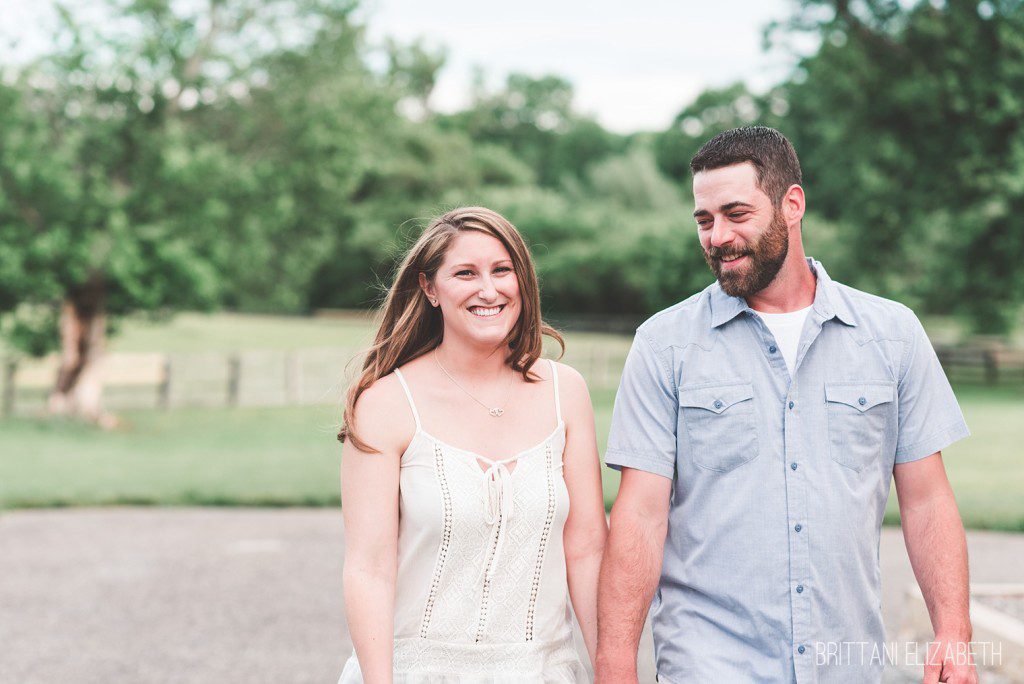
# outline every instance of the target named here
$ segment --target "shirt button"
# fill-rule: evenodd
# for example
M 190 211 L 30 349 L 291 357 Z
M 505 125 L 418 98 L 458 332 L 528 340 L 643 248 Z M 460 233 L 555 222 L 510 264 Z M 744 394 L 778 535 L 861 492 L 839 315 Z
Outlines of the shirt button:
M 773 345 L 769 347 L 769 352 L 774 354 L 777 350 L 776 346 Z
M 721 409 L 724 403 L 720 400 L 716 400 L 714 403 L 714 408 L 719 409 Z
M 804 588 L 802 585 L 798 585 L 796 588 L 797 593 L 803 593 Z
M 866 399 L 865 397 L 861 397 L 858 399 L 858 403 L 862 406 L 866 404 Z
M 788 405 L 789 409 L 793 409 L 795 405 L 796 404 L 792 401 L 790 401 Z
M 790 464 L 791 469 L 795 471 L 798 467 L 797 463 L 794 462 Z
M 796 524 L 794 528 L 795 531 L 799 533 L 802 529 L 802 525 L 800 524 Z
M 800 654 L 804 654 L 806 649 L 805 648 L 803 645 L 800 645 L 797 649 L 798 653 Z

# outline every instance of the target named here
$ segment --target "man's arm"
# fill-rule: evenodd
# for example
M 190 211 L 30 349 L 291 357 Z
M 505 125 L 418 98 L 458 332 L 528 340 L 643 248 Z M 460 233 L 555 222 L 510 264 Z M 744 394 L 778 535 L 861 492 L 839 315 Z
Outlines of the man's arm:
M 969 609 L 969 589 L 966 538 L 956 503 L 945 472 L 940 451 L 920 460 L 897 464 L 893 469 L 904 537 L 910 561 L 928 609 L 935 635 L 925 672 L 924 683 L 941 682 L 977 682 L 976 670 L 961 655 L 972 637 Z
M 666 534 L 672 481 L 663 476 L 630 468 L 622 468 L 622 478 L 617 498 L 612 510 L 610 532 L 601 568 L 598 591 L 598 646 L 595 683 L 637 682 L 637 650 L 650 603 L 659 580 Z

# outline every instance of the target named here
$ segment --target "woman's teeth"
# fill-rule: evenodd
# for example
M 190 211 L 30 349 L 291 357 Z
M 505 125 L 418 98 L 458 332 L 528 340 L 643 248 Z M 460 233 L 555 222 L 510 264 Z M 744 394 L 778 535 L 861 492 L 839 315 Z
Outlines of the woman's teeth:
M 498 307 L 487 308 L 477 307 L 471 308 L 470 311 L 474 314 L 480 317 L 487 317 L 496 315 L 501 312 L 502 307 L 500 306 Z

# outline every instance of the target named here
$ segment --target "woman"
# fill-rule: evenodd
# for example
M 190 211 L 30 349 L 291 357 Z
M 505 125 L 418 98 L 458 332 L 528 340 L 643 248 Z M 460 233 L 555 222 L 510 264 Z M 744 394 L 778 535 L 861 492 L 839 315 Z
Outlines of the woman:
M 567 594 L 570 598 L 592 663 L 596 646 L 596 588 L 606 529 L 592 409 L 584 379 L 567 365 L 540 359 L 543 332 L 563 344 L 560 336 L 541 321 L 537 277 L 522 235 L 503 217 L 483 207 L 456 208 L 433 221 L 403 260 L 383 308 L 383 320 L 358 381 L 349 389 L 342 432 L 342 492 L 346 548 L 344 589 L 347 617 L 355 652 L 342 673 L 341 683 L 587 682 L 589 678 L 575 651 Z

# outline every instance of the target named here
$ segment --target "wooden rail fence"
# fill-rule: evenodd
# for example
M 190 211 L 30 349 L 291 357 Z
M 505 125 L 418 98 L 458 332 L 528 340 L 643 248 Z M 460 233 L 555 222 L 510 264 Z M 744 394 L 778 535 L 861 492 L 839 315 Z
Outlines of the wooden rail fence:
M 111 353 L 102 358 L 105 402 L 111 409 L 169 409 L 188 406 L 276 406 L 306 404 L 340 404 L 348 378 L 358 369 L 352 361 L 357 349 L 330 348 L 324 349 L 267 350 L 226 353 L 175 354 L 147 353 Z M 994 346 L 937 347 L 937 355 L 952 383 L 995 385 L 1024 385 L 1024 349 L 1011 349 Z M 0 360 L 0 417 L 33 412 L 43 409 L 57 371 L 57 357 L 38 359 L 8 357 Z M 629 348 L 629 338 L 613 343 L 606 338 L 596 342 L 581 341 L 571 346 L 564 360 L 579 370 L 594 390 L 615 389 Z

